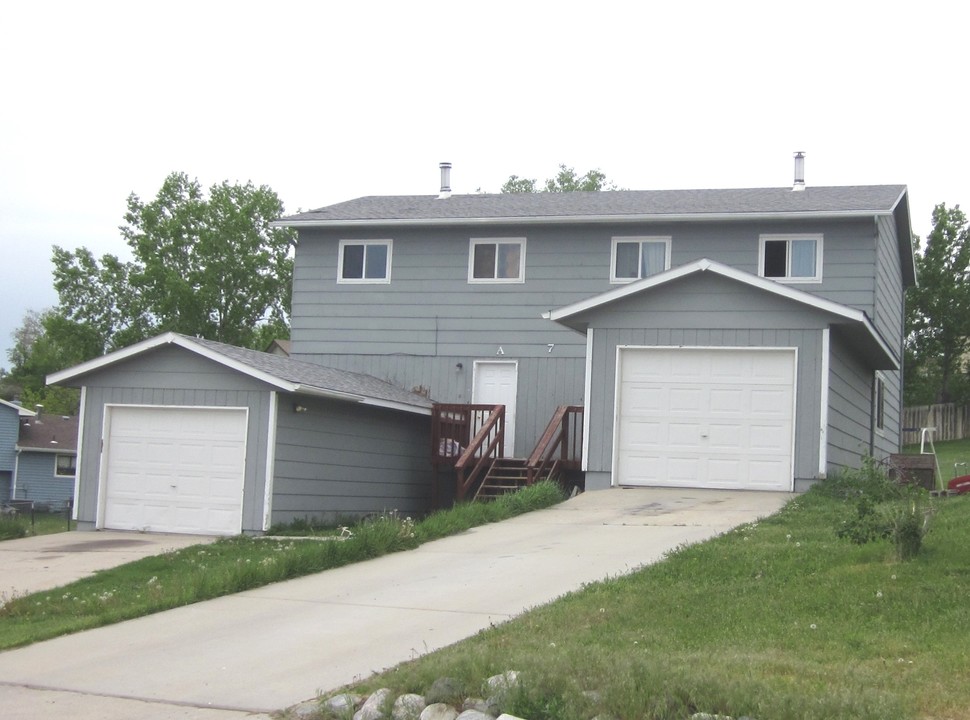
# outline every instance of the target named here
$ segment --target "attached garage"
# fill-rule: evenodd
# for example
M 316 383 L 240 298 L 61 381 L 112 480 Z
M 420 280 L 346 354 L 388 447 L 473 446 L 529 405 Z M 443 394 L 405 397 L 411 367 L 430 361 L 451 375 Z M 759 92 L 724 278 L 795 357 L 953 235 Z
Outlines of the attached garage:
M 241 533 L 246 451 L 247 408 L 224 408 L 108 405 L 105 409 L 104 458 L 102 468 L 103 528 L 112 529 L 199 534 L 228 535 Z
M 619 347 L 618 354 L 614 479 L 620 485 L 775 490 L 792 490 L 792 476 L 796 357 L 796 349 Z

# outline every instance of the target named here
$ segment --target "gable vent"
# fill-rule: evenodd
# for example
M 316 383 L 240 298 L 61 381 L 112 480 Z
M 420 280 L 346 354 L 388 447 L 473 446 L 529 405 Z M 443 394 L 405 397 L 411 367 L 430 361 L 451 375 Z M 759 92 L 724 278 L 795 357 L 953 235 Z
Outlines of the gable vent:
M 798 151 L 794 153 L 794 182 L 792 190 L 795 191 L 801 191 L 805 189 L 805 175 L 804 171 L 805 157 L 804 151 Z
M 441 185 L 438 198 L 443 199 L 450 197 L 451 193 L 450 180 L 451 168 L 452 166 L 450 162 L 443 162 L 439 164 L 441 179 Z

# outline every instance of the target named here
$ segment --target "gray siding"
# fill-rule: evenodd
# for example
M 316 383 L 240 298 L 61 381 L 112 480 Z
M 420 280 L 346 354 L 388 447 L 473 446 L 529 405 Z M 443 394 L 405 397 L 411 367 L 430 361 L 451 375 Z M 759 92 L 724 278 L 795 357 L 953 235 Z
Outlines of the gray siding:
M 797 347 L 796 406 L 794 473 L 796 483 L 812 482 L 818 475 L 819 454 L 822 330 L 827 324 L 824 314 L 782 299 L 765 298 L 764 294 L 726 279 L 707 275 L 689 278 L 674 285 L 619 302 L 590 317 L 593 334 L 593 373 L 589 404 L 589 442 L 588 469 L 594 484 L 602 484 L 612 469 L 617 346 L 764 347 Z
M 176 347 L 168 346 L 85 376 L 82 381 L 87 386 L 79 451 L 79 496 L 76 500 L 78 522 L 84 527 L 93 527 L 97 516 L 97 496 L 100 470 L 102 433 L 105 404 L 113 404 L 225 407 L 245 407 L 249 410 L 242 527 L 245 533 L 262 531 L 265 469 L 267 462 L 268 420 L 272 395 L 264 384 Z
M 313 518 L 327 522 L 394 509 L 405 515 L 421 514 L 429 510 L 431 481 L 429 417 L 340 402 L 301 397 L 297 401 L 308 409 L 303 413 L 294 413 L 292 401 L 281 396 L 278 413 L 272 512 L 272 524 L 289 522 L 297 518 Z
M 557 405 L 583 401 L 585 337 L 541 318 L 541 314 L 619 287 L 610 283 L 611 240 L 615 236 L 670 236 L 672 268 L 706 257 L 753 274 L 758 272 L 759 235 L 767 233 L 821 233 L 823 237 L 823 282 L 792 287 L 874 314 L 876 241 L 872 220 L 839 221 L 683 223 L 506 228 L 388 228 L 372 231 L 302 230 L 296 254 L 292 321 L 293 357 L 370 374 L 407 389 L 421 390 L 438 402 L 470 402 L 473 360 L 495 359 L 501 346 L 504 360 L 519 360 L 516 450 L 520 456 L 530 451 Z M 762 302 L 717 296 L 718 288 L 703 286 L 698 301 L 688 307 L 678 300 L 651 312 L 671 312 L 671 318 L 657 321 L 666 328 L 711 328 L 710 307 L 721 309 L 726 333 L 739 326 L 735 318 L 756 309 L 759 326 L 778 329 L 819 328 L 818 320 L 800 306 L 773 307 L 769 318 Z M 526 237 L 525 283 L 471 284 L 467 282 L 469 241 L 471 237 Z M 389 239 L 394 241 L 390 284 L 337 284 L 338 242 L 342 239 Z M 747 319 L 740 326 L 752 329 Z
M 74 477 L 60 477 L 55 475 L 55 453 L 21 451 L 18 458 L 15 500 L 30 500 L 47 505 L 56 510 L 61 510 L 66 506 L 69 499 L 73 497 L 75 481 Z
M 893 350 L 898 353 L 903 343 L 904 293 L 902 273 L 898 249 L 898 237 L 895 223 L 891 217 L 879 217 L 877 221 L 877 251 L 874 280 L 875 284 L 875 300 L 872 316 L 875 327 Z
M 13 472 L 15 464 L 15 446 L 19 437 L 19 414 L 17 410 L 4 405 L 0 405 L 0 472 L 5 471 Z
M 827 460 L 828 472 L 836 472 L 845 468 L 859 468 L 862 456 L 871 454 L 871 432 L 873 372 L 839 340 L 833 332 L 831 343 L 829 381 L 829 408 L 827 438 Z
M 11 498 L 10 496 L 12 484 L 12 471 L 4 470 L 0 470 L 0 504 L 8 502 Z

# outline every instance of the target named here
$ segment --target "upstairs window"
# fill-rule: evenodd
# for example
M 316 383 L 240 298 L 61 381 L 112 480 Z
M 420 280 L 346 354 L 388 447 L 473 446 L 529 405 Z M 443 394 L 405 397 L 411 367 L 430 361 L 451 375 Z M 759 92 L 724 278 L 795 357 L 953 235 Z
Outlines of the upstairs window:
M 55 457 L 55 475 L 65 477 L 74 477 L 76 474 L 76 456 L 72 455 L 65 455 L 57 454 Z
M 392 240 L 368 240 L 364 241 L 350 240 L 341 240 L 339 247 L 339 264 L 338 282 L 345 283 L 390 283 Z
M 645 278 L 670 268 L 671 237 L 614 237 L 612 241 L 611 283 L 623 283 Z
M 759 261 L 759 274 L 763 277 L 786 282 L 822 282 L 822 235 L 764 235 L 760 236 Z
M 524 282 L 525 252 L 525 238 L 477 239 L 472 238 L 470 242 L 468 281 L 475 283 L 507 283 Z

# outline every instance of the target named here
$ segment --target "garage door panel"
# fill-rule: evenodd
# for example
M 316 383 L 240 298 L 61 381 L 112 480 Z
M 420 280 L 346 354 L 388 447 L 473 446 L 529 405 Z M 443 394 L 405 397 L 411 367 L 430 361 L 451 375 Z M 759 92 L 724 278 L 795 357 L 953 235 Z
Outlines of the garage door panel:
M 109 435 L 106 439 L 106 474 L 104 488 L 104 526 L 108 528 L 206 534 L 235 534 L 241 531 L 242 498 L 245 467 L 246 411 L 242 409 L 147 407 L 110 407 Z
M 643 348 L 621 350 L 617 403 L 618 415 L 616 446 L 618 484 L 702 487 L 790 489 L 793 446 L 793 405 L 795 381 L 795 354 L 792 350 Z

